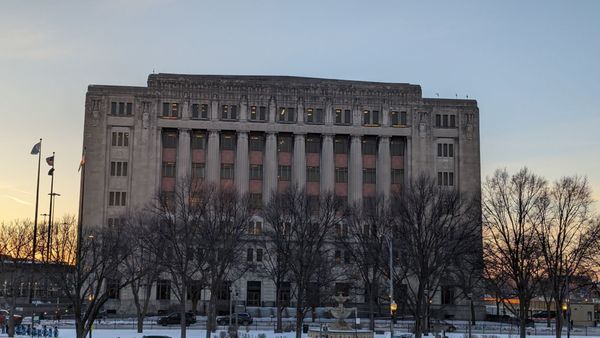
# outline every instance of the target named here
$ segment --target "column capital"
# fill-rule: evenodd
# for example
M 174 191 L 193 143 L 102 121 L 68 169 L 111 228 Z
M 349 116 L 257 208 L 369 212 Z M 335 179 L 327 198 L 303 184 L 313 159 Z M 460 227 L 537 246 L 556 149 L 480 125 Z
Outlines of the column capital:
M 249 132 L 247 131 L 236 131 L 236 134 L 241 137 L 248 137 Z
M 391 137 L 388 135 L 380 135 L 379 137 L 381 141 L 389 141 Z
M 178 128 L 179 133 L 182 134 L 180 133 L 184 133 L 188 132 L 188 133 L 192 130 L 189 128 Z

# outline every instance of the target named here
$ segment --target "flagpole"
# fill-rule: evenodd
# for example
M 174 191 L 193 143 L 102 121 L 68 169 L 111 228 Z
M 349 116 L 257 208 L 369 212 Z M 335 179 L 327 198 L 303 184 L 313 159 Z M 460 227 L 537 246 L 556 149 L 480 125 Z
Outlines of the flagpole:
M 86 148 L 84 145 L 82 156 L 80 163 L 80 169 L 82 170 L 80 178 L 80 201 L 78 222 L 77 237 L 76 262 L 76 264 L 79 264 L 81 257 L 82 234 L 83 228 L 83 207 L 85 192 L 84 193 L 85 185 L 85 168 L 86 170 L 85 159 Z
M 32 253 L 32 263 L 35 263 L 35 259 L 37 248 L 36 250 L 37 242 L 37 227 L 38 217 L 39 195 L 40 172 L 41 159 L 41 156 L 42 138 L 40 138 L 40 140 L 39 144 L 40 144 L 38 156 L 38 167 L 37 174 L 36 197 L 35 211 L 34 222 L 33 244 Z
M 54 164 L 55 152 L 53 152 L 52 155 L 52 167 L 50 170 L 51 174 L 52 172 L 51 178 L 50 197 L 49 213 L 48 232 L 47 242 L 46 255 L 46 261 L 49 262 L 49 258 L 50 250 L 52 221 L 53 215 L 53 203 L 54 195 L 53 191 L 54 171 Z

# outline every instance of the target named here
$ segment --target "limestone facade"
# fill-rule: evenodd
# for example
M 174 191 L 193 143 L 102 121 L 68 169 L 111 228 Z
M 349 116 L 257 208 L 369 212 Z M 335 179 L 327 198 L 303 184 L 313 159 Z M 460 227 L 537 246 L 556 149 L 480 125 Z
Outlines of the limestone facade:
M 190 176 L 221 184 L 232 184 L 241 192 L 249 193 L 256 202 L 266 203 L 273 191 L 284 189 L 291 184 L 303 185 L 311 195 L 331 191 L 353 203 L 381 194 L 388 196 L 421 171 L 439 178 L 438 182 L 480 196 L 479 111 L 475 100 L 423 98 L 420 86 L 406 83 L 384 83 L 278 76 L 242 76 L 151 74 L 146 87 L 90 85 L 86 97 L 84 139 L 86 167 L 81 218 L 85 226 L 115 225 L 126 212 L 142 207 L 160 191 L 174 189 L 177 180 Z M 275 295 L 268 281 L 248 276 L 261 283 L 260 304 L 272 303 Z M 246 281 L 240 281 L 240 301 L 246 301 Z M 155 302 L 158 310 L 168 302 Z

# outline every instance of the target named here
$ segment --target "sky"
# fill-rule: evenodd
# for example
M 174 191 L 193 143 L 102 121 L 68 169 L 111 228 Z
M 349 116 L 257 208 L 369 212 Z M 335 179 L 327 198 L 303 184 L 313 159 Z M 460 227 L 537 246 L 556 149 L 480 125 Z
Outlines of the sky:
M 55 168 L 56 215 L 76 214 L 78 209 L 79 183 L 78 167 L 82 148 L 85 93 L 89 84 L 145 86 L 149 73 L 283 75 L 420 84 L 425 97 L 472 98 L 477 99 L 480 112 L 482 178 L 491 175 L 495 169 L 505 168 L 513 172 L 524 166 L 551 181 L 565 175 L 587 175 L 596 200 L 600 200 L 600 106 L 597 102 L 600 94 L 600 1 L 459 1 L 332 1 L 260 1 L 181 1 L 137 0 L 73 1 L 7 1 L 0 2 L 0 144 L 3 163 L 0 167 L 0 222 L 35 217 L 37 156 L 29 155 L 32 147 L 41 137 L 43 158 L 56 151 Z M 47 165 L 42 162 L 39 215 L 48 212 L 50 180 Z

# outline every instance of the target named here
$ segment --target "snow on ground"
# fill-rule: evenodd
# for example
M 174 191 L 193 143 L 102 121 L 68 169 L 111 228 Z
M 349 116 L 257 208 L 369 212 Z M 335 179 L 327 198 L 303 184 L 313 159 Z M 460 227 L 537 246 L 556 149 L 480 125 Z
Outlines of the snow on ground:
M 167 336 L 173 338 L 180 338 L 180 329 L 165 328 L 167 329 L 147 329 L 141 334 L 131 329 L 97 329 L 92 332 L 91 338 L 141 338 L 145 335 L 156 335 Z M 295 338 L 294 332 L 276 334 L 271 331 L 251 331 L 239 330 L 239 338 Z M 517 338 L 519 335 L 497 334 L 473 334 L 472 338 Z M 206 330 L 196 329 L 189 329 L 187 332 L 187 338 L 205 338 Z M 75 338 L 75 329 L 61 329 L 59 338 Z M 447 333 L 447 338 L 465 338 L 468 336 L 463 333 Z M 600 338 L 600 336 L 575 336 L 571 335 L 571 338 Z M 212 335 L 212 338 L 221 338 L 221 332 L 225 333 L 225 331 L 218 331 Z M 376 334 L 374 338 L 389 338 L 389 333 L 382 335 Z M 539 335 L 534 338 L 556 338 L 552 335 Z M 410 337 L 411 335 L 404 333 L 398 333 L 396 337 Z M 303 334 L 302 338 L 308 338 L 308 334 Z M 2 338 L 6 337 L 6 334 L 0 334 Z M 30 336 L 16 336 L 22 338 L 26 338 Z

